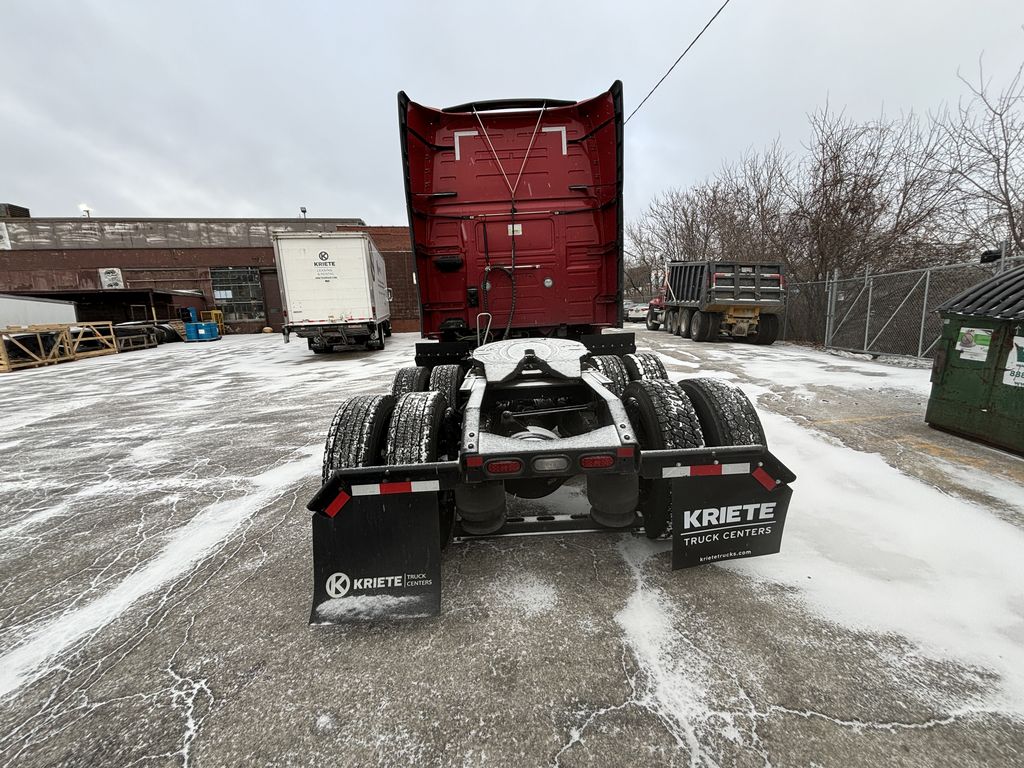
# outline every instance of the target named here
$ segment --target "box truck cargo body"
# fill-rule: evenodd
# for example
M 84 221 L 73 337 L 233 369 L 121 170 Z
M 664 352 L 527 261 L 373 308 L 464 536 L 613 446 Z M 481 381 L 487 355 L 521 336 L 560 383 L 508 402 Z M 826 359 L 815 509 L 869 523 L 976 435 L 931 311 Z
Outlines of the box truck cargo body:
M 362 347 L 369 349 L 384 349 L 384 337 L 390 336 L 390 292 L 388 288 L 384 260 L 368 235 L 364 233 L 274 233 L 273 241 L 284 306 L 285 321 L 282 329 L 287 342 L 292 332 L 306 339 L 310 349 L 317 353 Z

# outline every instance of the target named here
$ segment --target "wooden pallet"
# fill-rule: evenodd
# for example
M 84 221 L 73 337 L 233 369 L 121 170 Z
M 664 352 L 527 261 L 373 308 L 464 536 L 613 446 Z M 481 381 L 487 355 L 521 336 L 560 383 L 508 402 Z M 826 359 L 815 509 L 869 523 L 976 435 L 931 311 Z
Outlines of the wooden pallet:
M 68 327 L 77 329 L 79 333 L 71 335 L 72 351 L 75 359 L 82 359 L 111 354 L 115 354 L 119 352 L 118 342 L 113 330 L 113 323 L 109 321 L 104 322 L 76 323 Z
M 75 360 L 70 333 L 70 325 L 61 325 L 11 327 L 0 329 L 0 372 L 8 372 L 23 368 L 31 368 Z
M 130 351 L 138 349 L 154 348 L 158 346 L 157 336 L 155 332 L 148 333 L 129 336 L 120 336 L 116 337 L 118 349 L 119 352 Z
M 186 336 L 185 325 L 184 321 L 178 320 L 172 320 L 168 321 L 161 321 L 161 324 L 165 324 L 170 326 L 178 333 L 182 340 L 185 340 Z

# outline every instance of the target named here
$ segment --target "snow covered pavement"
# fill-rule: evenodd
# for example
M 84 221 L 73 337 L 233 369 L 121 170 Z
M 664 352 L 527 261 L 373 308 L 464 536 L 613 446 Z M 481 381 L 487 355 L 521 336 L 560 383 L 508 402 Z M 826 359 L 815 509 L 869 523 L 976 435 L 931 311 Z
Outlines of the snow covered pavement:
M 385 352 L 317 356 L 276 336 L 231 337 L 206 345 L 174 345 L 0 377 L 0 703 L 0 765 L 818 765 L 1017 765 L 1024 748 L 1024 461 L 923 426 L 929 371 L 832 356 L 794 346 L 705 345 L 644 331 L 639 340 L 661 354 L 672 376 L 715 375 L 738 383 L 758 402 L 771 448 L 798 476 L 780 555 L 672 573 L 665 545 L 615 533 L 486 541 L 455 547 L 445 556 L 443 616 L 427 621 L 309 629 L 309 522 L 303 506 L 317 489 L 321 442 L 338 400 L 349 394 L 386 390 L 394 370 L 410 362 L 414 335 L 394 335 Z M 568 486 L 539 504 L 562 507 L 586 503 L 578 487 Z

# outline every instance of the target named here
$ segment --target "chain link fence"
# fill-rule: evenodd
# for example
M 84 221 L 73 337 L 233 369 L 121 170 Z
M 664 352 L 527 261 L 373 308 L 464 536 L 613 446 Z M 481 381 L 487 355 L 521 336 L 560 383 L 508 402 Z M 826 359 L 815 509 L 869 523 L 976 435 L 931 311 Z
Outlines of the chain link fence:
M 1024 256 L 991 264 L 958 264 L 889 273 L 875 274 L 788 285 L 783 339 L 823 344 L 828 348 L 873 354 L 929 357 L 941 333 L 941 319 L 935 311 L 938 306 L 969 288 L 1001 271 L 1024 265 Z

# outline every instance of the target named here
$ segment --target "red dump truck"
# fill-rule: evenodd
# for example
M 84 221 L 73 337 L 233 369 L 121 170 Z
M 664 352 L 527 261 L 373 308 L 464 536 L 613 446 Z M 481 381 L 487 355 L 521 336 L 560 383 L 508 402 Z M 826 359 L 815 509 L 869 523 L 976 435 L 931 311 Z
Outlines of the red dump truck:
M 601 333 L 622 323 L 622 194 L 623 120 L 621 83 L 589 100 L 518 99 L 469 103 L 438 110 L 398 96 L 406 195 L 422 311 L 423 343 L 417 344 L 415 363 L 397 371 L 390 392 L 352 396 L 341 404 L 328 430 L 320 490 L 312 500 L 314 595 L 311 623 L 332 623 L 371 618 L 428 616 L 440 612 L 441 552 L 448 544 L 492 536 L 589 531 L 642 531 L 652 538 L 672 536 L 674 569 L 779 551 L 794 475 L 768 449 L 755 409 L 739 390 L 717 379 L 697 377 L 671 383 L 659 356 L 636 352 L 632 333 Z M 510 515 L 507 497 L 540 499 L 569 481 L 585 483 L 590 514 Z

